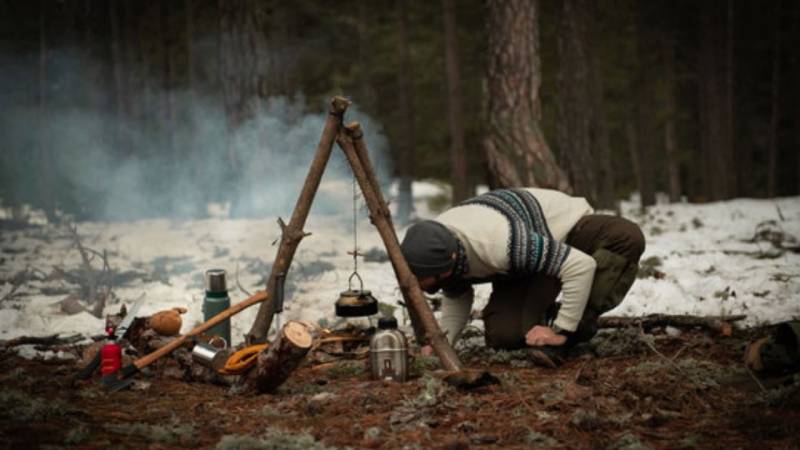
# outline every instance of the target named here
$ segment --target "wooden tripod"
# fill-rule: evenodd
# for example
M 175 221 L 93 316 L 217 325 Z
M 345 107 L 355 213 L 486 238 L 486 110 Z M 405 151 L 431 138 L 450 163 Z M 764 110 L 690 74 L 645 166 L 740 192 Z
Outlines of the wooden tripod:
M 299 243 L 307 234 L 303 228 L 328 161 L 335 140 L 343 151 L 351 167 L 368 206 L 371 222 L 377 228 L 386 248 L 407 306 L 414 328 L 428 340 L 447 371 L 460 372 L 463 368 L 456 354 L 439 327 L 418 283 L 401 251 L 388 206 L 382 194 L 369 158 L 362 130 L 357 122 L 343 127 L 343 116 L 350 102 L 343 97 L 334 97 L 331 101 L 331 106 L 317 150 L 288 225 L 279 219 L 282 235 L 280 243 L 267 284 L 267 299 L 261 303 L 256 319 L 246 337 L 248 343 L 264 342 L 274 315 L 274 295 L 279 273 L 287 273 Z

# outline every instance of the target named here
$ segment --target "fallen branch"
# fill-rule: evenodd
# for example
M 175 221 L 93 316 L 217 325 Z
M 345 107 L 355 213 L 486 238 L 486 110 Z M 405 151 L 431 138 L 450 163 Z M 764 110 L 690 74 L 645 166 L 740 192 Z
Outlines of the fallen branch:
M 0 347 L 4 350 L 13 347 L 23 345 L 54 346 L 74 344 L 84 339 L 84 337 L 80 334 L 62 337 L 58 334 L 52 334 L 54 335 L 42 336 L 22 336 L 4 341 L 0 341 Z
M 601 328 L 616 328 L 639 327 L 648 330 L 657 327 L 670 326 L 678 328 L 688 328 L 699 327 L 718 332 L 724 335 L 730 335 L 732 330 L 731 324 L 745 319 L 747 315 L 715 316 L 668 315 L 664 314 L 653 314 L 641 317 L 600 317 L 597 325 Z

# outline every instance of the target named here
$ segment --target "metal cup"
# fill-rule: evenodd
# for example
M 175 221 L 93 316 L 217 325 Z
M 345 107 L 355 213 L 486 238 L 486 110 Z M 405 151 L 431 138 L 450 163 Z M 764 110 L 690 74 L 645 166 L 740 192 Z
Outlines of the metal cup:
M 219 348 L 207 343 L 199 342 L 193 347 L 192 354 L 193 360 L 207 367 L 217 370 L 223 367 L 227 359 L 227 352 L 223 349 Z

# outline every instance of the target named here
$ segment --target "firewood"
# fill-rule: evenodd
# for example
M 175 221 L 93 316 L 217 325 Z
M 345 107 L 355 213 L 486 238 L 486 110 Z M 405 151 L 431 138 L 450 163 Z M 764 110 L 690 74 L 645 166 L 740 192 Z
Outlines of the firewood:
M 731 327 L 731 323 L 743 320 L 747 317 L 744 315 L 720 316 L 702 316 L 680 315 L 653 314 L 641 317 L 600 317 L 597 325 L 601 328 L 622 328 L 636 326 L 640 326 L 646 330 L 661 326 L 685 327 L 702 327 L 719 333 L 725 336 L 729 336 L 732 332 Z
M 313 337 L 309 327 L 298 321 L 288 321 L 280 331 L 273 344 L 259 354 L 256 366 L 247 376 L 246 384 L 261 393 L 274 393 L 279 386 L 283 384 L 298 366 L 309 351 L 313 343 Z

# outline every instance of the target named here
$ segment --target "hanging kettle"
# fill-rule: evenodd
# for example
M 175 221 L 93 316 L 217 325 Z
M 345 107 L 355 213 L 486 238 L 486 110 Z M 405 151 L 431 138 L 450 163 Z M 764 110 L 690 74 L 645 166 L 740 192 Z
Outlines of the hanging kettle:
M 342 292 L 335 304 L 336 315 L 340 317 L 362 317 L 376 314 L 378 311 L 378 301 L 372 296 L 371 291 L 363 289 L 363 281 L 357 272 L 353 272 L 348 280 L 348 290 Z M 358 279 L 360 288 L 358 289 L 353 289 L 352 282 L 354 277 Z

